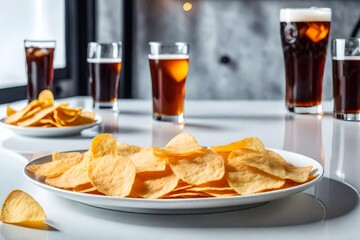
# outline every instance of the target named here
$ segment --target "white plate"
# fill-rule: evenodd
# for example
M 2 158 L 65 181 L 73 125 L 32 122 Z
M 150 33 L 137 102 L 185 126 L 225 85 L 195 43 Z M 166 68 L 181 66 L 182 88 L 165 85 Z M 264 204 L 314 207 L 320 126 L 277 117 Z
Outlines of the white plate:
M 101 118 L 97 116 L 95 117 L 95 121 L 94 123 L 76 126 L 70 127 L 65 127 L 61 128 L 55 127 L 50 128 L 32 127 L 22 127 L 9 124 L 5 124 L 5 118 L 1 119 L 0 122 L 0 126 L 1 126 L 10 130 L 19 135 L 34 137 L 54 137 L 65 136 L 81 134 L 79 133 L 84 130 L 95 126 L 101 123 Z
M 312 186 L 317 182 L 322 179 L 324 171 L 322 166 L 315 160 L 305 156 L 295 153 L 281 150 L 271 149 L 284 157 L 286 161 L 296 166 L 313 166 L 312 173 L 318 176 L 311 181 L 295 187 L 243 196 L 226 197 L 216 198 L 202 198 L 180 199 L 150 199 L 128 198 L 121 198 L 73 192 L 56 188 L 48 185 L 44 183 L 44 179 L 36 177 L 33 173 L 25 169 L 25 175 L 31 182 L 59 196 L 86 204 L 102 208 L 116 210 L 131 212 L 167 214 L 185 214 L 223 211 L 246 208 L 258 205 L 266 202 L 296 194 Z M 34 160 L 27 165 L 39 164 L 51 161 L 51 154 Z

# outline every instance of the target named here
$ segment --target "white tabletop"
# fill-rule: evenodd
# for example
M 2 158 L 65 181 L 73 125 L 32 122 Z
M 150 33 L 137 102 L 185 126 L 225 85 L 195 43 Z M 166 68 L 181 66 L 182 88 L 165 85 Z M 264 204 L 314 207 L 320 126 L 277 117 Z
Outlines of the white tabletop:
M 32 195 L 43 207 L 48 217 L 47 223 L 57 230 L 52 231 L 38 230 L 0 223 L 0 239 L 144 239 L 302 239 L 358 239 L 360 222 L 359 198 L 360 180 L 360 123 L 336 120 L 331 117 L 331 102 L 325 103 L 326 114 L 322 116 L 293 115 L 286 112 L 283 101 L 187 101 L 185 108 L 186 123 L 184 127 L 166 123 L 154 122 L 151 117 L 151 101 L 135 100 L 119 100 L 120 114 L 116 116 L 110 112 L 101 112 L 104 121 L 99 130 L 93 129 L 83 131 L 82 135 L 64 138 L 34 138 L 19 136 L 6 129 L 0 128 L 0 204 L 13 189 L 21 189 Z M 24 167 L 32 158 L 48 154 L 55 150 L 60 151 L 88 148 L 91 140 L 99 131 L 113 132 L 118 141 L 144 146 L 151 145 L 162 146 L 170 139 L 180 132 L 188 132 L 194 135 L 203 146 L 223 144 L 246 137 L 257 136 L 270 148 L 284 149 L 306 155 L 319 161 L 325 167 L 325 178 L 315 186 L 305 192 L 282 199 L 273 201 L 255 208 L 219 213 L 187 215 L 161 215 L 139 214 L 107 210 L 89 206 L 59 197 L 30 183 L 23 174 Z M 91 100 L 87 97 L 63 99 L 73 105 L 91 108 Z M 0 117 L 5 117 L 5 105 L 0 105 Z M 16 108 L 25 105 L 23 101 L 11 105 Z

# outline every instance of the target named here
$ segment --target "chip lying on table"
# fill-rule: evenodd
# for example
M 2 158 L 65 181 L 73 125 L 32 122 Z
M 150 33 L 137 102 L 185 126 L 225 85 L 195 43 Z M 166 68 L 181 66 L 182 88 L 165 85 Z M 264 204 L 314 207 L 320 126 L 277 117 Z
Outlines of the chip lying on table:
M 175 137 L 163 148 L 135 146 L 117 142 L 111 134 L 100 134 L 93 139 L 89 150 L 82 153 L 53 153 L 53 161 L 43 164 L 27 166 L 27 170 L 44 177 L 47 184 L 58 188 L 85 193 L 119 197 L 150 198 L 161 198 L 165 199 L 184 198 L 223 197 L 253 194 L 266 191 L 270 191 L 299 185 L 315 178 L 310 175 L 313 166 L 303 167 L 296 167 L 286 162 L 284 158 L 272 151 L 265 149 L 264 144 L 257 138 L 247 138 L 222 146 L 213 146 L 209 148 L 203 148 L 191 134 L 181 133 Z
M 67 103 L 64 103 L 56 105 L 54 103 L 54 98 L 53 93 L 49 90 L 43 90 L 39 95 L 38 99 L 32 101 L 26 106 L 22 109 L 18 111 L 15 110 L 9 106 L 7 107 L 5 123 L 18 126 L 25 127 L 68 127 L 80 125 L 89 124 L 95 122 L 95 113 L 91 112 L 83 112 L 82 108 L 76 107 L 69 107 Z
M 31 196 L 24 192 L 20 190 L 13 190 L 8 196 L 3 204 L 1 211 L 0 221 L 4 223 L 15 224 L 29 226 L 34 226 L 41 223 L 46 220 L 46 214 L 42 208 Z

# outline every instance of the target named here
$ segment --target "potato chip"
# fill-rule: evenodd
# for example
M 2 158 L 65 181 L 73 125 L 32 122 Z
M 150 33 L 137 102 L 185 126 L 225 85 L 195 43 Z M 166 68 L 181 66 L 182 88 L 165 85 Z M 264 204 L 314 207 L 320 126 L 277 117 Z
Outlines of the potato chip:
M 131 145 L 121 142 L 117 142 L 117 154 L 122 156 L 126 157 L 135 153 L 136 153 L 140 152 L 142 148 L 137 146 Z
M 80 107 L 74 107 L 64 106 L 60 108 L 59 107 L 59 111 L 60 111 L 65 115 L 73 117 L 77 116 L 82 112 L 82 108 Z
M 144 148 L 139 152 L 133 154 L 129 156 L 130 160 L 135 164 L 136 170 L 137 173 L 149 171 L 164 171 L 166 167 L 166 163 L 164 159 L 162 158 L 156 157 L 153 153 L 153 148 L 149 147 L 148 148 Z
M 6 116 L 8 117 L 16 113 L 17 111 L 16 110 L 12 108 L 8 105 L 6 109 Z
M 56 177 L 47 177 L 45 180 L 46 183 L 52 186 L 65 189 L 68 188 L 75 188 L 82 185 L 86 184 L 90 184 L 90 179 L 88 175 L 88 166 L 89 158 L 84 157 L 81 162 L 70 168 L 60 175 Z M 63 161 L 61 160 L 55 160 L 58 161 Z
M 266 151 L 265 153 L 253 152 L 249 152 L 243 153 L 242 149 L 234 151 L 230 154 L 228 160 L 228 164 L 233 165 L 239 163 L 247 165 L 260 170 L 271 175 L 284 179 L 286 174 L 285 167 L 286 162 L 279 155 L 275 153 L 270 151 Z
M 33 125 L 40 121 L 43 118 L 54 111 L 57 108 L 62 105 L 56 105 L 58 106 L 53 106 L 44 108 L 40 111 L 33 115 L 32 117 L 18 122 L 17 125 L 24 127 L 32 126 Z
M 148 172 L 138 173 L 136 176 L 133 188 L 134 193 L 138 196 L 144 198 L 158 198 L 165 195 L 175 189 L 178 184 L 179 178 L 174 174 L 168 165 L 164 171 Z
M 46 89 L 44 90 L 43 90 L 39 93 L 38 100 L 43 103 L 45 107 L 49 107 L 54 105 L 54 96 L 52 92 L 51 91 L 51 90 Z
M 82 158 L 83 156 L 83 154 L 79 152 L 53 152 L 52 155 L 52 161 L 55 161 L 62 160 L 75 157 L 79 157 Z
M 46 215 L 44 211 L 40 205 L 31 196 L 24 192 L 20 190 L 13 190 L 8 196 L 2 206 L 0 220 L 4 223 L 16 224 L 26 222 L 42 222 L 46 220 Z
M 59 108 L 54 111 L 54 117 L 55 121 L 63 126 L 65 126 L 69 123 L 73 122 L 78 118 L 81 113 L 81 111 L 77 111 L 75 115 L 68 115 L 64 113 L 61 109 L 62 108 Z
M 56 177 L 62 174 L 67 170 L 78 164 L 83 159 L 80 157 L 72 157 L 74 158 L 69 158 L 61 160 L 55 161 L 50 162 L 42 164 L 36 164 L 27 166 L 26 169 L 38 175 L 46 177 Z
M 32 116 L 40 111 L 41 111 L 42 107 L 40 106 L 34 108 L 33 109 L 25 114 L 22 119 L 24 119 L 32 117 Z
M 75 192 L 86 193 L 100 195 L 104 195 L 104 194 L 98 191 L 96 187 L 92 186 L 91 182 L 86 184 L 80 185 L 76 187 L 73 189 Z
M 14 124 L 18 122 L 26 113 L 30 111 L 34 108 L 35 108 L 41 104 L 38 100 L 32 100 L 27 106 L 21 110 L 9 116 L 5 119 L 5 123 L 10 124 Z
M 95 122 L 95 113 L 91 112 L 82 112 L 76 119 L 71 122 L 67 122 L 66 126 L 74 126 L 90 124 L 94 122 Z
M 178 185 L 175 187 L 176 188 L 171 191 L 174 192 L 187 189 L 188 188 L 193 186 L 185 182 L 180 179 L 179 178 Z
M 125 157 L 119 156 L 115 154 L 105 155 L 101 157 L 94 158 L 89 162 L 88 169 L 88 174 L 92 184 L 94 186 L 98 189 L 99 192 L 103 193 L 108 196 L 112 196 L 125 197 L 129 195 L 131 191 L 134 181 L 136 173 L 136 169 L 134 165 L 131 160 Z M 116 147 L 116 141 L 115 144 Z
M 193 192 L 183 191 L 181 192 L 171 193 L 163 196 L 162 198 L 168 199 L 167 198 L 173 199 L 176 198 L 197 198 L 210 197 L 210 195 L 202 192 Z
M 282 186 L 285 182 L 285 180 L 280 178 L 275 177 L 266 173 L 255 168 L 250 167 L 240 162 L 232 161 L 234 162 L 229 162 L 227 166 L 226 177 L 230 185 L 238 194 L 242 195 L 246 195 L 255 193 L 270 189 L 278 188 Z
M 312 166 L 302 167 L 296 167 L 291 164 L 287 163 L 285 166 L 286 172 L 286 178 L 289 179 L 293 180 L 294 182 L 303 183 L 307 181 L 309 177 L 309 175 L 312 169 Z
M 262 141 L 255 137 L 251 137 L 253 138 L 245 138 L 241 140 L 225 145 L 221 146 L 213 146 L 210 148 L 217 152 L 230 152 L 243 148 L 250 149 L 259 152 L 265 152 L 265 148 L 263 143 L 262 142 Z
M 215 197 L 225 197 L 238 196 L 239 194 L 234 190 L 206 190 L 202 192 L 206 193 L 210 196 Z
M 178 177 L 185 182 L 189 184 L 196 185 L 202 184 L 204 183 L 221 179 L 224 175 L 224 162 L 223 158 L 219 155 L 213 152 L 209 152 L 205 154 L 198 157 L 169 158 L 168 158 L 171 168 Z
M 202 147 L 192 135 L 185 133 L 180 133 L 168 142 L 168 144 L 162 149 L 158 148 L 154 148 L 154 151 L 155 155 L 161 156 L 165 155 L 170 156 L 185 156 L 200 152 L 204 149 Z
M 110 134 L 99 134 L 92 140 L 90 148 L 91 158 L 96 158 L 101 157 L 112 154 L 113 155 L 117 154 L 117 144 L 115 138 Z

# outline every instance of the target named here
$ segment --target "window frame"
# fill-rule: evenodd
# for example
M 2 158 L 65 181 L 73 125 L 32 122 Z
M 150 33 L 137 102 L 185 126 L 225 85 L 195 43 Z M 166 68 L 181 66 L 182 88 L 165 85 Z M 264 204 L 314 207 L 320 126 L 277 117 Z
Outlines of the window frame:
M 53 89 L 56 98 L 61 98 L 79 95 L 87 95 L 88 91 L 87 87 L 83 86 L 88 86 L 87 75 L 86 50 L 87 42 L 95 40 L 95 0 L 83 0 L 79 1 L 65 0 L 65 30 L 66 68 L 54 69 L 54 80 Z M 26 85 L 0 89 L 0 104 L 26 99 Z

